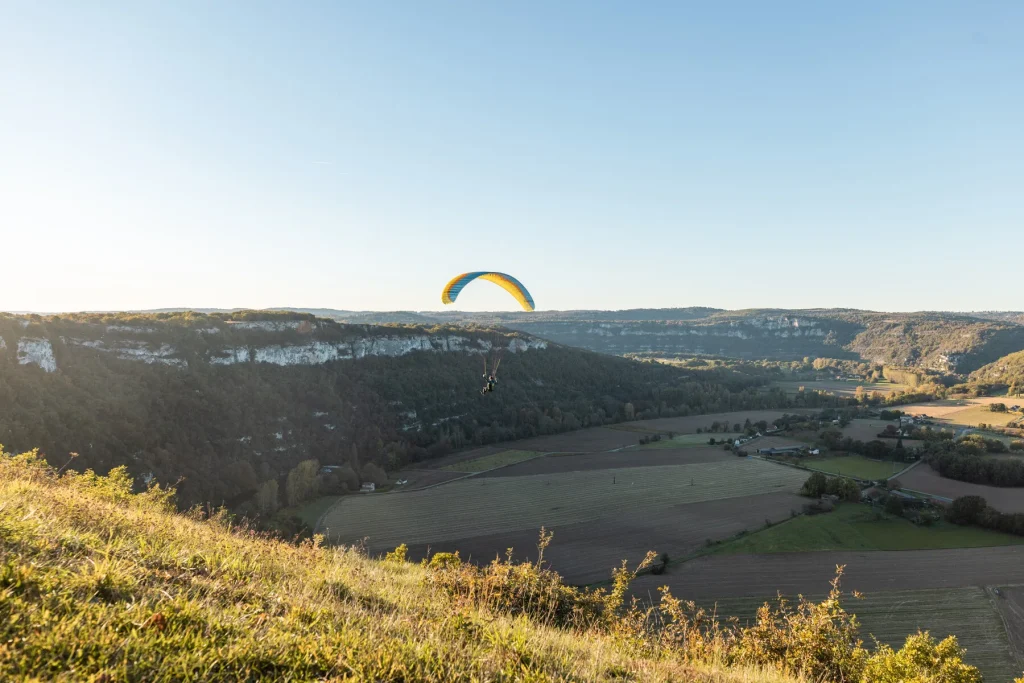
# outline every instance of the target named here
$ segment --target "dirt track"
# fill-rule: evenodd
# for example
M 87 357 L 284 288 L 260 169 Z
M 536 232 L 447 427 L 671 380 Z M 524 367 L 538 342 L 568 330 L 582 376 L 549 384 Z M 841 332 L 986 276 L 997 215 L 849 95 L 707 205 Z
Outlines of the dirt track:
M 846 565 L 843 584 L 845 590 L 857 590 L 866 592 L 1011 584 L 1024 581 L 1024 546 L 1006 546 L 1002 547 L 946 550 L 783 553 L 768 555 L 724 555 L 703 557 L 672 568 L 665 575 L 639 577 L 634 586 L 637 595 L 656 594 L 658 585 L 670 585 L 676 596 L 697 600 L 749 596 L 772 596 L 779 592 L 786 594 L 820 594 L 826 592 L 837 565 Z
M 506 477 L 593 470 L 715 462 L 736 458 L 718 447 L 700 448 L 641 450 L 633 449 L 610 453 L 595 453 L 548 456 L 494 470 L 480 475 L 480 477 Z
M 609 510 L 613 516 L 598 520 L 552 527 L 554 539 L 545 556 L 547 561 L 571 583 L 588 583 L 610 579 L 612 569 L 627 559 L 633 567 L 651 549 L 677 558 L 696 550 L 709 538 L 716 540 L 727 538 L 744 529 L 755 530 L 764 524 L 766 518 L 776 522 L 789 518 L 791 509 L 799 509 L 804 500 L 795 494 L 772 493 L 757 496 L 679 505 L 643 513 Z M 479 536 L 429 544 L 431 552 L 459 550 L 462 557 L 486 563 L 512 546 L 516 551 L 514 557 L 521 560 L 535 560 L 538 529 Z M 410 556 L 417 560 L 426 555 L 427 543 L 409 547 Z M 391 548 L 371 548 L 371 552 L 383 552 Z
M 953 499 L 960 496 L 977 495 L 984 497 L 991 507 L 1005 513 L 1024 512 L 1024 488 L 1010 488 L 986 486 L 944 478 L 926 464 L 920 464 L 898 478 L 904 488 Z M 1022 581 L 1024 581 L 1024 567 L 1022 569 Z

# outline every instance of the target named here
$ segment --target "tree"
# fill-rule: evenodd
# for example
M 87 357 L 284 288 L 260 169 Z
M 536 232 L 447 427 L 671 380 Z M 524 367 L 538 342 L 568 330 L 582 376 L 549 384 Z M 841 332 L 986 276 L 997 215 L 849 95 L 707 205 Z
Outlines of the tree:
M 989 407 L 990 412 L 998 412 L 1003 413 L 1007 412 L 1007 406 L 1003 403 L 991 403 Z
M 975 524 L 979 521 L 981 515 L 987 506 L 987 502 L 982 496 L 963 496 L 954 500 L 947 512 L 947 517 L 951 522 L 962 525 Z
M 827 477 L 821 472 L 813 472 L 803 486 L 801 493 L 809 497 L 818 498 L 826 492 L 828 483 Z
M 256 502 L 257 508 L 262 515 L 270 516 L 278 509 L 278 482 L 275 478 L 264 482 L 259 488 L 256 497 Z
M 386 473 L 378 466 L 372 463 L 368 463 L 361 469 L 361 477 L 363 482 L 371 482 L 378 486 L 386 484 L 388 480 Z
M 286 496 L 288 505 L 295 506 L 315 496 L 318 491 L 318 483 L 317 474 L 319 467 L 318 461 L 312 459 L 303 461 L 289 472 L 286 482 Z

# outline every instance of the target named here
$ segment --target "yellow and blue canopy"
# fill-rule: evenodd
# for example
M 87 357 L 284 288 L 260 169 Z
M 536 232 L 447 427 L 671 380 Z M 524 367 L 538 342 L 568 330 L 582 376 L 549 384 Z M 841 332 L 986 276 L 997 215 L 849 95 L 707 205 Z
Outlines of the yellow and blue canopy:
M 533 311 L 535 307 L 534 300 L 526 288 L 515 278 L 506 274 L 498 272 L 479 271 L 462 274 L 451 280 L 442 291 L 442 301 L 445 305 L 454 303 L 459 294 L 466 285 L 476 279 L 488 280 L 500 286 L 512 295 L 526 311 Z

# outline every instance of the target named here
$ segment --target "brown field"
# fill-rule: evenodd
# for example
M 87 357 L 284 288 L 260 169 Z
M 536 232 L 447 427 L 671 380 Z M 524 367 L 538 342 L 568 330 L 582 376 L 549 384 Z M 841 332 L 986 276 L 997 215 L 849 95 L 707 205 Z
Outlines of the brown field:
M 900 410 L 912 415 L 926 415 L 935 419 L 936 427 L 967 426 L 976 426 L 981 423 L 999 425 L 1004 425 L 1022 416 L 1018 413 L 994 413 L 988 410 L 988 406 L 993 403 L 1002 403 L 1009 405 L 1024 403 L 1021 399 L 1009 398 L 1010 397 L 985 397 L 962 399 L 948 399 L 896 407 Z
M 790 493 L 769 493 L 741 498 L 668 506 L 651 512 L 637 513 L 625 512 L 601 519 L 573 524 L 552 526 L 555 538 L 545 554 L 545 560 L 571 583 L 591 583 L 609 579 L 613 568 L 626 558 L 633 567 L 650 550 L 669 553 L 670 558 L 679 558 L 699 549 L 707 539 L 723 540 L 745 529 L 753 531 L 770 519 L 773 523 L 789 518 L 793 509 L 799 510 L 805 499 Z M 413 545 L 409 549 L 410 557 L 417 561 L 429 552 L 459 551 L 462 557 L 485 563 L 508 549 L 515 548 L 514 558 L 535 561 L 538 528 Z M 380 553 L 391 548 L 370 546 L 371 552 Z
M 993 591 L 991 596 L 1004 622 L 1010 644 L 1017 658 L 1018 670 L 1024 670 L 1024 586 L 999 587 L 997 594 Z
M 670 449 L 647 450 L 631 449 L 614 452 L 550 455 L 481 474 L 480 478 L 489 477 L 493 478 L 588 471 L 597 470 L 717 462 L 736 457 L 720 448 L 710 447 L 702 448 Z
M 863 441 L 880 440 L 891 446 L 895 445 L 897 439 L 878 439 L 878 435 L 889 425 L 899 426 L 897 422 L 874 419 L 854 419 L 842 431 L 844 436 Z M 904 439 L 903 444 L 905 448 L 919 447 L 924 443 L 920 440 Z
M 597 427 L 577 431 L 536 437 L 510 442 L 503 444 L 504 448 L 513 448 L 519 450 L 533 450 L 541 452 L 597 452 L 610 450 L 638 444 L 640 434 L 633 432 L 614 429 L 606 427 Z
M 901 647 L 907 635 L 927 629 L 937 640 L 955 634 L 959 645 L 967 650 L 967 662 L 980 668 L 986 680 L 1009 681 L 1021 671 L 1002 620 L 994 604 L 993 595 L 983 587 L 964 587 L 953 589 L 896 591 L 866 593 L 861 599 L 846 598 L 845 608 L 855 613 L 860 623 L 860 633 L 869 648 L 873 643 L 872 637 L 895 648 Z M 702 606 L 716 609 L 719 615 L 738 617 L 742 623 L 749 623 L 765 598 L 737 598 L 705 602 Z M 820 593 L 807 598 L 819 600 L 825 596 Z
M 1010 513 L 1024 512 L 1024 488 L 1008 488 L 987 486 L 963 482 L 943 477 L 926 464 L 922 463 L 898 477 L 902 487 L 925 493 L 952 499 L 966 495 L 978 495 L 984 497 L 990 506 L 1002 512 Z M 1021 580 L 1024 580 L 1024 569 L 1021 570 Z
M 700 601 L 749 596 L 772 596 L 776 593 L 814 595 L 825 593 L 837 565 L 845 565 L 844 590 L 855 590 L 867 593 L 880 591 L 953 588 L 976 585 L 1002 585 L 1020 582 L 1024 563 L 1024 545 L 964 549 L 889 551 L 862 551 L 787 553 L 760 555 L 713 555 L 701 557 L 669 569 L 664 575 L 639 577 L 635 582 L 635 593 L 640 596 L 657 595 L 657 586 L 669 585 L 677 596 Z

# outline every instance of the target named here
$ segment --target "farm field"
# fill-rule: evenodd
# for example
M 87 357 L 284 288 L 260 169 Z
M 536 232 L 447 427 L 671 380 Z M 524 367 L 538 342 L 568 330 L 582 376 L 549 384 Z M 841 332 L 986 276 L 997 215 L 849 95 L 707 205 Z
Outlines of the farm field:
M 898 649 L 906 637 L 918 630 L 928 630 L 938 640 L 950 635 L 956 635 L 960 646 L 967 649 L 966 661 L 980 668 L 987 681 L 1009 681 L 1020 674 L 1021 668 L 1016 661 L 1010 639 L 990 596 L 983 587 L 964 587 L 959 589 L 870 592 L 860 599 L 847 596 L 843 607 L 857 615 L 861 623 L 860 634 L 869 648 L 873 642 L 871 636 Z M 701 605 L 707 608 L 716 607 L 720 615 L 738 617 L 744 624 L 752 619 L 765 598 L 741 598 L 722 600 Z M 820 601 L 825 595 L 820 592 L 812 597 Z
M 898 426 L 897 421 L 887 421 L 876 419 L 855 419 L 842 429 L 843 436 L 862 441 L 880 440 L 890 446 L 894 446 L 897 439 L 879 439 L 877 435 L 883 431 L 887 426 Z M 904 448 L 912 448 L 921 446 L 923 442 L 919 440 L 903 439 Z
M 905 519 L 886 515 L 878 521 L 870 506 L 857 503 L 842 503 L 833 512 L 808 516 L 801 516 L 714 547 L 710 552 L 714 554 L 756 554 L 834 550 L 914 550 L 982 547 L 1024 544 L 1024 537 L 1016 536 L 978 528 L 953 525 L 943 522 L 931 527 L 918 526 Z
M 1024 668 L 1024 585 L 999 587 L 997 592 L 992 590 L 991 597 L 1003 618 L 1011 647 L 1017 655 L 1019 668 Z
M 887 479 L 900 471 L 907 466 L 907 463 L 879 461 L 870 459 L 859 455 L 840 456 L 819 458 L 806 458 L 801 461 L 807 468 L 831 474 L 846 476 L 866 480 L 874 480 Z
M 570 583 L 585 584 L 610 580 L 612 570 L 626 559 L 633 567 L 651 550 L 679 559 L 703 547 L 708 539 L 717 540 L 728 538 L 745 529 L 757 529 L 768 519 L 777 522 L 790 517 L 791 511 L 800 507 L 802 499 L 791 493 L 769 493 L 761 495 L 668 506 L 651 511 L 632 512 L 627 509 L 616 509 L 612 515 L 586 522 L 546 527 L 555 535 L 543 558 Z M 507 548 L 514 548 L 514 559 L 536 561 L 538 529 L 520 530 L 409 546 L 409 558 L 418 560 L 433 552 L 450 552 L 458 550 L 463 558 L 486 562 L 498 555 L 504 556 Z M 391 548 L 376 549 L 371 546 L 371 552 L 379 553 Z
M 737 457 L 719 447 L 705 446 L 701 448 L 669 449 L 649 449 L 631 448 L 614 452 L 592 453 L 554 454 L 505 467 L 481 474 L 478 478 L 494 478 L 614 469 L 625 469 L 639 467 L 719 462 Z
M 806 478 L 805 473 L 753 459 L 733 458 L 721 462 L 511 477 L 462 479 L 437 488 L 392 495 L 345 496 L 325 516 L 323 526 L 331 541 L 350 542 L 367 537 L 373 547 L 393 547 L 401 543 L 424 543 L 521 530 L 529 530 L 601 519 L 617 509 L 633 512 L 652 511 L 672 505 L 779 492 L 796 492 Z
M 319 519 L 335 503 L 340 499 L 340 496 L 323 496 L 298 507 L 299 508 L 291 508 L 295 515 L 312 529 L 315 529 Z M 282 511 L 287 514 L 289 510 Z
M 689 433 L 695 433 L 698 428 L 704 429 L 716 421 L 723 422 L 733 425 L 737 423 L 742 424 L 748 419 L 752 422 L 757 422 L 763 420 L 770 423 L 785 414 L 803 414 L 817 412 L 812 409 L 790 409 L 785 411 L 779 410 L 746 411 L 677 417 L 658 418 L 623 424 L 643 426 L 651 431 L 665 432 L 670 431 L 682 434 Z
M 720 444 L 727 439 L 730 442 L 744 435 L 731 433 L 704 433 L 700 434 L 690 434 L 676 435 L 671 439 L 663 438 L 659 441 L 649 443 L 639 447 L 643 449 L 671 449 L 705 447 L 710 447 L 710 439 L 714 439 L 716 444 Z
M 970 586 L 1015 584 L 1021 580 L 1021 567 L 1024 563 L 1024 545 L 932 550 L 872 551 L 833 551 L 755 555 L 725 554 L 706 555 L 670 568 L 661 576 L 640 576 L 635 581 L 636 595 L 657 595 L 657 586 L 669 585 L 677 595 L 700 601 L 749 596 L 771 596 L 777 593 L 813 595 L 825 593 L 838 565 L 845 565 L 843 584 L 845 591 L 855 590 L 867 593 L 891 590 L 942 589 Z
M 984 497 L 991 507 L 1006 513 L 1024 513 L 1024 488 L 1013 488 L 995 487 L 969 483 L 943 477 L 926 464 L 922 463 L 899 477 L 902 487 L 941 497 L 952 499 L 966 495 L 978 495 Z
M 464 460 L 444 466 L 441 470 L 474 473 L 484 471 L 513 464 L 536 457 L 542 454 L 535 451 L 515 450 L 503 450 L 495 453 L 490 453 L 468 460 Z
M 865 392 L 869 394 L 876 391 L 884 395 L 891 393 L 906 390 L 906 385 L 884 382 L 862 382 L 838 380 L 818 380 L 796 381 L 783 380 L 773 383 L 788 394 L 797 394 L 801 385 L 807 391 L 822 391 L 839 396 L 848 397 L 854 396 L 858 386 L 863 386 Z
M 983 397 L 964 399 L 949 399 L 899 406 L 899 410 L 912 415 L 926 415 L 934 419 L 938 426 L 966 426 L 975 427 L 979 424 L 989 424 L 1003 426 L 1016 419 L 1022 418 L 1019 413 L 994 413 L 987 407 L 993 403 L 1003 403 L 1010 405 L 1023 402 L 1019 399 L 1005 397 Z

